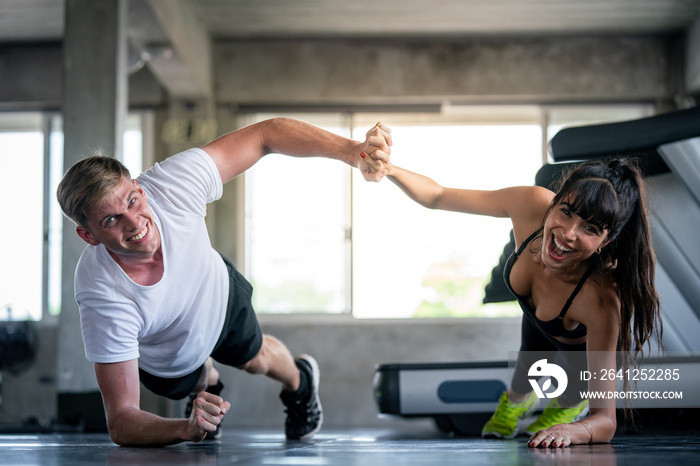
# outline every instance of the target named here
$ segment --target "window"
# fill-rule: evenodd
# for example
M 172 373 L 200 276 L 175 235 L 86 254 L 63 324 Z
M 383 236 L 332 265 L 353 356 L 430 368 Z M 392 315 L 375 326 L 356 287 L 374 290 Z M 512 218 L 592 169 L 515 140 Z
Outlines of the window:
M 261 313 L 351 313 L 356 317 L 424 317 L 517 315 L 518 310 L 511 304 L 482 306 L 483 287 L 508 240 L 510 222 L 506 219 L 495 219 L 429 210 L 415 204 L 388 180 L 378 184 L 366 183 L 360 174 L 337 162 L 321 159 L 299 161 L 274 155 L 267 157 L 246 173 L 246 273 L 255 287 L 254 306 Z M 537 113 L 531 113 L 525 125 L 520 115 L 513 124 L 475 124 L 470 118 L 434 115 L 355 115 L 345 118 L 341 115 L 286 115 L 305 120 L 341 135 L 362 139 L 367 130 L 379 119 L 391 124 L 395 143 L 392 156 L 395 163 L 435 178 L 440 183 L 451 186 L 490 189 L 516 184 L 531 184 L 541 160 L 541 134 Z M 273 115 L 255 115 L 250 121 L 260 121 Z M 512 169 L 501 170 L 508 163 Z
M 63 217 L 55 197 L 57 187 L 63 175 L 63 138 L 61 116 L 34 112 L 30 113 L 0 113 L 0 172 L 6 175 L 0 189 L 0 193 L 6 201 L 3 205 L 2 214 L 8 225 L 0 231 L 0 240 L 4 246 L 0 250 L 0 320 L 38 320 L 47 315 L 56 315 L 60 313 L 61 301 L 61 257 Z M 125 163 L 135 177 L 141 170 L 143 113 L 133 113 L 128 116 L 124 135 Z
M 44 140 L 42 115 L 37 113 L 21 113 L 17 114 L 0 114 L 0 171 L 3 175 L 3 182 L 0 186 L 0 195 L 4 201 L 2 209 L 3 227 L 0 231 L 0 256 L 0 320 L 38 320 L 42 316 L 44 228 Z
M 350 241 L 350 167 L 329 159 L 309 159 L 302 162 L 288 157 L 270 154 L 246 172 L 246 274 L 255 288 L 253 299 L 254 307 L 266 313 L 350 313 L 349 261 Z M 338 115 L 291 115 L 349 138 L 349 129 Z M 253 121 L 265 120 L 269 115 L 256 115 Z
M 62 118 L 56 115 L 50 117 L 49 132 L 50 136 L 49 161 L 49 189 L 44 201 L 49 203 L 48 218 L 49 225 L 48 236 L 48 257 L 44 264 L 47 269 L 47 274 L 45 279 L 49 281 L 46 285 L 47 295 L 47 310 L 49 315 L 60 315 L 62 295 L 61 291 L 62 281 L 62 236 L 63 216 L 56 198 L 56 191 L 64 173 L 63 162 L 63 147 L 64 141 L 62 129 Z
M 509 237 L 511 226 L 510 220 L 427 209 L 413 202 L 397 187 L 387 180 L 375 185 L 364 184 L 359 176 L 353 186 L 353 300 L 355 317 L 490 317 L 519 315 L 520 311 L 515 303 L 482 305 L 484 289 Z M 514 185 L 532 184 L 541 159 L 540 150 L 541 129 L 537 124 L 519 125 L 442 125 L 436 126 L 410 125 L 393 127 L 392 161 L 398 165 L 431 178 L 443 186 L 491 190 Z

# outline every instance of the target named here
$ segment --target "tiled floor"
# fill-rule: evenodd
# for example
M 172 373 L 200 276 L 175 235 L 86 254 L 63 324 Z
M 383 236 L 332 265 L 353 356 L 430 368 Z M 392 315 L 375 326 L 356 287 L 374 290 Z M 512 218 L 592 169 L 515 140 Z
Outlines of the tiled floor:
M 617 436 L 610 445 L 577 446 L 556 450 L 530 449 L 525 444 L 526 437 L 513 440 L 485 440 L 478 438 L 452 438 L 437 431 L 353 430 L 324 430 L 311 441 L 286 441 L 281 433 L 269 431 L 240 431 L 225 430 L 221 440 L 197 444 L 189 443 L 160 448 L 128 448 L 115 446 L 106 434 L 0 434 L 0 465 L 169 465 L 372 465 L 376 464 L 399 465 L 448 465 L 452 464 L 487 465 L 511 464 L 524 465 L 572 464 L 597 465 L 665 465 L 700 464 L 700 436 Z

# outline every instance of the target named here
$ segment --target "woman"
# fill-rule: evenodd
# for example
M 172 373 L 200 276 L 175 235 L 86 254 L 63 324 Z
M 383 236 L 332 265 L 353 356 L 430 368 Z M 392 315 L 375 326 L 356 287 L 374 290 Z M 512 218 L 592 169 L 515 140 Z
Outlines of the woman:
M 655 258 L 650 237 L 643 179 L 637 165 L 623 158 L 584 163 L 566 175 L 556 193 L 544 188 L 531 186 L 513 187 L 492 191 L 445 188 L 426 177 L 387 163 L 387 176 L 411 198 L 425 207 L 474 214 L 511 218 L 517 248 L 506 264 L 504 278 L 523 309 L 522 343 L 512 385 L 501 397 L 497 410 L 484 427 L 481 435 L 512 438 L 517 434 L 517 422 L 531 413 L 538 399 L 527 379 L 532 360 L 526 358 L 531 352 L 554 350 L 566 360 L 586 354 L 589 370 L 616 368 L 616 351 L 639 350 L 648 342 L 654 329 L 661 336 L 658 296 L 654 284 Z M 525 430 L 531 435 L 528 445 L 532 447 L 563 447 L 573 444 L 610 442 L 616 430 L 615 399 L 601 400 L 590 406 L 590 416 L 580 419 L 589 411 L 588 400 L 562 396 L 551 400 L 538 420 Z M 599 379 L 588 381 L 589 390 L 616 391 L 616 380 Z

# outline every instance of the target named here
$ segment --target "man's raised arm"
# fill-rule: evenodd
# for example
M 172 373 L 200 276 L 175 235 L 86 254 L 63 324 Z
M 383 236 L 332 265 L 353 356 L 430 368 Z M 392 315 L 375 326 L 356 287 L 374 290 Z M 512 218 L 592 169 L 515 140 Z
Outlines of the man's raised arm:
M 275 153 L 298 157 L 323 157 L 339 160 L 359 169 L 367 181 L 380 181 L 384 176 L 383 161 L 387 161 L 390 154 L 391 139 L 390 130 L 380 122 L 368 132 L 365 141 L 361 142 L 339 136 L 310 124 L 297 120 L 285 118 L 276 118 L 260 122 L 222 136 L 201 148 L 214 160 L 224 184 L 249 169 L 266 154 Z

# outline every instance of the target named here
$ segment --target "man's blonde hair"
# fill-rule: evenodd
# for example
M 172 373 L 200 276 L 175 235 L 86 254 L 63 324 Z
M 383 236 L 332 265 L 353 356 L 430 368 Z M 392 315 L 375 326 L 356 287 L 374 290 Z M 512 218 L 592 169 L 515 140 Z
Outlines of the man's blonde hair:
M 97 154 L 86 158 L 73 165 L 65 174 L 57 189 L 57 199 L 64 214 L 79 226 L 86 227 L 89 214 L 123 178 L 131 181 L 131 176 L 128 170 L 122 163 L 115 159 L 98 152 Z

